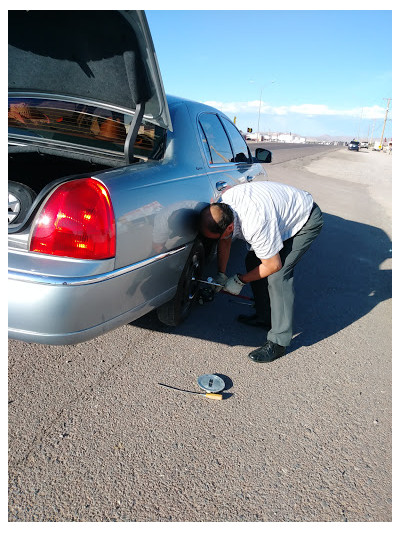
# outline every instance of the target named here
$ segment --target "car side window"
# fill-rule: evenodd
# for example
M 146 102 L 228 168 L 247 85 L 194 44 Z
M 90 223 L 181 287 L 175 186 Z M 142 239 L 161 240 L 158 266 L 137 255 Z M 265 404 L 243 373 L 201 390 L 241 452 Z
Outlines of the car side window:
M 236 128 L 231 122 L 227 120 L 223 117 L 221 117 L 222 122 L 231 140 L 232 146 L 234 153 L 234 162 L 251 162 L 251 157 L 247 145 L 244 140 L 242 136 Z
M 209 113 L 205 113 L 200 116 L 199 121 L 207 143 L 206 153 L 210 158 L 210 163 L 217 164 L 233 162 L 233 153 L 226 133 L 219 119 L 215 114 Z

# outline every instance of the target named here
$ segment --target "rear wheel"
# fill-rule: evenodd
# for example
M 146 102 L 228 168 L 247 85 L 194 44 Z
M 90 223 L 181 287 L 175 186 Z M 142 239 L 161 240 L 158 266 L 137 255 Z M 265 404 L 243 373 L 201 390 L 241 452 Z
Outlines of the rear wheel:
M 9 180 L 8 185 L 8 224 L 16 224 L 21 222 L 25 217 L 36 197 L 36 193 L 29 187 L 23 184 Z
M 196 280 L 200 279 L 204 264 L 205 253 L 204 252 L 204 247 L 201 241 L 196 241 L 194 244 L 179 281 L 177 291 L 175 297 L 171 300 L 157 309 L 157 315 L 159 320 L 163 323 L 170 326 L 177 326 L 187 318 L 194 303 L 199 288 L 199 284 Z

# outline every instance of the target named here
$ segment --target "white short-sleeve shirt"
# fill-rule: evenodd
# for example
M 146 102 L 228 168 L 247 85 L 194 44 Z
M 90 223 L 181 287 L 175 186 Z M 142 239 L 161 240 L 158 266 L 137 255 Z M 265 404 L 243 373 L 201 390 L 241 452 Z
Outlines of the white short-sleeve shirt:
M 283 241 L 295 235 L 306 222 L 309 217 L 313 204 L 313 199 L 310 193 L 285 184 L 267 181 L 240 184 L 229 189 L 222 194 L 221 201 L 229 205 L 234 213 L 234 227 L 233 238 L 239 238 L 246 241 L 259 259 L 269 259 L 278 253 L 283 247 Z

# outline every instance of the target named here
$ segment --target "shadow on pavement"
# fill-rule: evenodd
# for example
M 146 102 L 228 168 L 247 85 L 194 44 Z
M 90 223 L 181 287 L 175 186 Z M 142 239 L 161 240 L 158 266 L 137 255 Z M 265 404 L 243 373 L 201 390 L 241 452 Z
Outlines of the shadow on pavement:
M 295 271 L 295 301 L 294 336 L 288 352 L 292 351 L 302 346 L 308 346 L 337 333 L 370 312 L 379 303 L 392 297 L 392 270 L 380 270 L 380 266 L 386 259 L 391 257 L 391 241 L 385 232 L 378 228 L 324 213 L 324 226 L 322 232 L 298 264 Z M 251 307 L 240 304 L 237 298 L 222 294 L 217 294 L 213 302 L 195 306 L 189 318 L 176 329 L 160 324 L 154 312 L 135 321 L 130 325 L 177 335 L 199 338 L 228 345 L 260 346 L 265 340 L 265 332 L 260 329 L 242 325 L 236 321 L 237 314 L 254 312 Z M 245 244 L 241 241 L 233 243 L 231 259 L 228 268 L 230 274 L 244 271 Z M 206 268 L 205 276 L 215 275 L 215 263 Z M 251 290 L 247 285 L 242 293 L 251 297 Z

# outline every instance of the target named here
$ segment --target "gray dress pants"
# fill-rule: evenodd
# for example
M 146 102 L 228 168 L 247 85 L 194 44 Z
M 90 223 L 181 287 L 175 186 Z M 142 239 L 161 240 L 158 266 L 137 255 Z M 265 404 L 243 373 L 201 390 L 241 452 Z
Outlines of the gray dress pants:
M 294 267 L 321 231 L 323 224 L 322 214 L 318 205 L 314 203 L 308 220 L 297 234 L 283 242 L 283 248 L 280 252 L 282 267 L 279 271 L 263 279 L 250 283 L 254 295 L 256 312 L 260 319 L 266 322 L 266 326 L 268 330 L 267 339 L 282 346 L 288 346 L 292 340 L 293 322 L 294 290 L 293 283 Z M 252 270 L 261 263 L 253 251 L 249 251 L 246 257 L 246 271 Z

